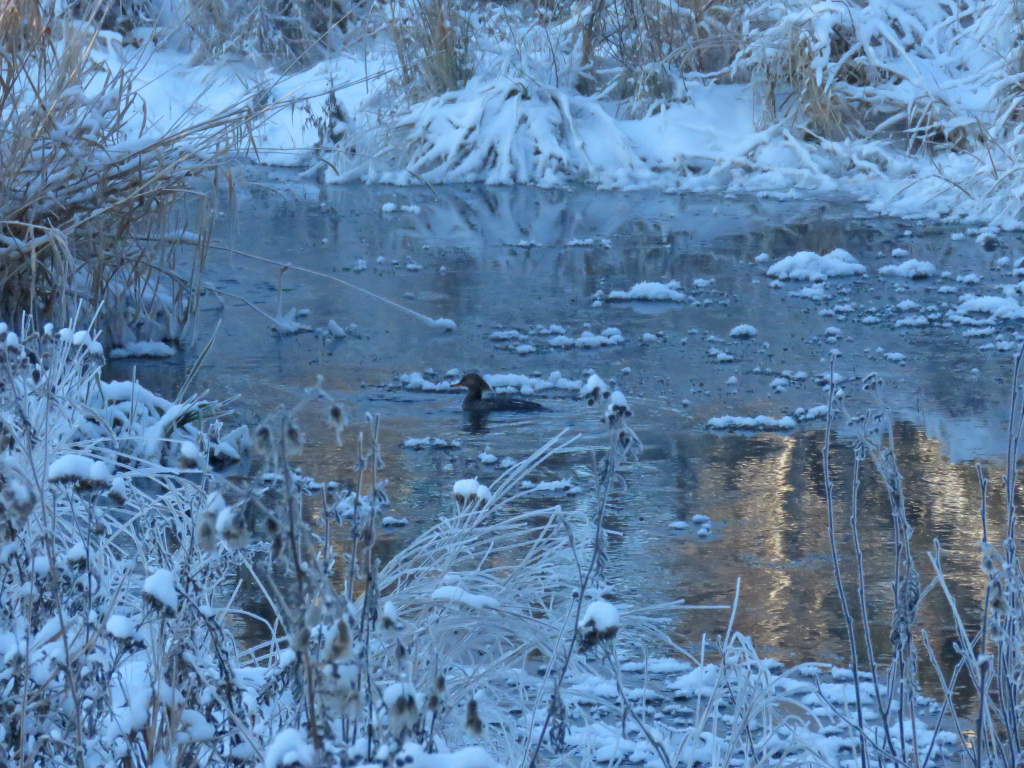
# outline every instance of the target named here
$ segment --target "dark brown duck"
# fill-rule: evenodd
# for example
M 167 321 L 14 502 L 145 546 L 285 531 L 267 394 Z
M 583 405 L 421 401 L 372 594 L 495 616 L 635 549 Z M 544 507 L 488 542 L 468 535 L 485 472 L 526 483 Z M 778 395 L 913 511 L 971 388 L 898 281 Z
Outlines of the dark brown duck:
M 513 396 L 505 395 L 495 395 L 488 384 L 478 373 L 468 373 L 458 382 L 456 386 L 468 388 L 468 392 L 462 404 L 462 409 L 472 413 L 486 413 L 502 411 L 509 412 L 533 412 L 546 410 L 541 404 Z M 489 393 L 489 397 L 484 397 L 485 392 Z

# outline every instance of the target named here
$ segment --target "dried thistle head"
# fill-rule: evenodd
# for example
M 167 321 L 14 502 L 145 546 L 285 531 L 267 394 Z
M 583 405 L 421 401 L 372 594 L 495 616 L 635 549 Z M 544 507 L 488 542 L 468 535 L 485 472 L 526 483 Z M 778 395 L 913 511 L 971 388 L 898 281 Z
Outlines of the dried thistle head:
M 250 538 L 248 527 L 245 520 L 245 516 L 238 510 L 233 507 L 225 507 L 217 517 L 216 529 L 227 546 L 231 549 L 238 549 L 243 548 L 249 544 Z
M 7 511 L 8 521 L 14 526 L 16 530 L 20 530 L 27 522 L 30 515 L 36 504 L 36 496 L 33 490 L 16 478 L 8 478 L 0 482 L 0 503 Z
M 290 647 L 297 653 L 308 653 L 310 645 L 310 633 L 308 627 L 302 626 L 292 633 L 289 638 L 290 642 Z
M 260 424 L 255 431 L 253 438 L 254 447 L 259 454 L 266 455 L 270 454 L 272 448 L 273 434 L 268 424 Z
M 619 621 L 618 610 L 611 604 L 603 600 L 595 600 L 589 604 L 579 624 L 580 634 L 580 650 L 585 653 L 602 643 L 611 644 L 617 634 Z
M 392 632 L 398 632 L 402 627 L 397 610 L 391 601 L 387 601 L 384 605 L 381 617 L 381 626 L 385 631 Z

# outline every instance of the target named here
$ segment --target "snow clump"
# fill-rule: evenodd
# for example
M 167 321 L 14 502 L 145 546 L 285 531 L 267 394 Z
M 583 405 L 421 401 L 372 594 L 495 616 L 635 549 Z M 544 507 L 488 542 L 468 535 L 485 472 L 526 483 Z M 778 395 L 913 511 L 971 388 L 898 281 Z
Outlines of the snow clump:
M 681 302 L 689 298 L 686 294 L 680 291 L 681 285 L 678 281 L 672 280 L 667 283 L 653 282 L 644 282 L 633 285 L 628 291 L 616 290 L 610 291 L 607 296 L 607 301 L 630 301 L 634 300 L 649 301 L 672 301 Z
M 759 415 L 755 417 L 743 417 L 729 416 L 715 417 L 708 420 L 707 428 L 711 430 L 751 430 L 764 431 L 787 430 L 796 428 L 796 421 L 788 415 L 777 419 L 763 415 Z
M 754 326 L 747 324 L 740 324 L 731 329 L 729 333 L 730 337 L 741 338 L 750 338 L 755 336 L 758 334 L 758 330 Z
M 937 270 L 934 264 L 930 262 L 914 259 L 909 259 L 897 265 L 887 265 L 879 268 L 879 274 L 886 276 L 891 276 L 908 278 L 913 279 L 924 279 L 935 275 Z
M 859 275 L 866 273 L 866 268 L 861 264 L 848 252 L 842 249 L 836 249 L 823 256 L 810 251 L 803 251 L 784 258 L 767 269 L 767 275 L 782 280 L 803 280 L 815 282 L 821 282 L 830 277 Z
M 162 607 L 173 615 L 177 612 L 178 604 L 176 589 L 176 577 L 172 571 L 165 569 L 157 569 L 144 581 L 142 593 L 145 597 L 154 604 Z

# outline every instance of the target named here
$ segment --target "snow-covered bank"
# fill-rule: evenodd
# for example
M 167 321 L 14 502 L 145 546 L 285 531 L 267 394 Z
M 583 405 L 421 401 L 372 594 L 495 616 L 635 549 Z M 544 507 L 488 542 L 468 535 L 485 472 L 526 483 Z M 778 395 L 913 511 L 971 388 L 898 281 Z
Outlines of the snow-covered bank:
M 416 65 L 388 25 L 399 22 L 414 30 L 418 20 L 408 3 L 394 3 L 384 16 L 359 16 L 360 33 L 338 38 L 330 55 L 274 69 L 236 58 L 193 66 L 199 52 L 144 41 L 135 49 L 108 30 L 89 56 L 113 75 L 129 70 L 140 99 L 125 114 L 133 140 L 165 135 L 247 104 L 252 110 L 240 148 L 258 163 L 312 168 L 317 181 L 356 180 L 402 184 L 470 182 L 551 186 L 583 181 L 603 188 L 756 194 L 792 198 L 840 194 L 860 198 L 879 212 L 897 216 L 967 218 L 1000 227 L 1017 227 L 1024 180 L 1019 171 L 1019 14 L 1012 0 L 972 0 L 962 12 L 929 0 L 858 3 L 809 0 L 763 0 L 726 9 L 725 27 L 709 39 L 729 52 L 716 69 L 685 61 L 686 40 L 657 66 L 662 85 L 655 89 L 638 74 L 622 63 L 626 54 L 608 35 L 585 62 L 578 42 L 585 11 L 554 19 L 528 5 L 453 12 L 452 23 L 469 25 L 459 77 L 430 85 L 407 81 Z M 594 88 L 579 87 L 578 73 L 596 64 Z M 650 45 L 649 30 L 636 32 L 638 46 Z M 623 11 L 613 1 L 605 25 Z M 99 79 L 87 83 L 90 95 L 104 87 Z M 202 37 L 202 20 L 188 19 Z
M 298 74 L 291 68 L 282 75 L 242 65 L 186 67 L 187 55 L 161 50 L 149 54 L 142 76 L 150 114 L 192 121 L 252 95 L 271 112 L 249 146 L 258 162 L 315 167 L 320 180 L 361 180 L 401 184 L 472 182 L 552 186 L 582 181 L 606 188 L 761 194 L 787 198 L 839 193 L 864 199 L 877 211 L 898 216 L 968 218 L 1003 227 L 1017 227 L 1022 185 L 1017 168 L 1017 12 L 1010 0 L 973 0 L 968 11 L 953 13 L 941 3 L 915 0 L 863 3 L 766 0 L 730 11 L 739 43 L 726 67 L 715 72 L 682 68 L 671 73 L 661 96 L 615 97 L 624 71 L 607 68 L 608 87 L 592 96 L 571 85 L 580 55 L 573 36 L 586 17 L 572 17 L 552 25 L 528 9 L 495 8 L 473 15 L 466 82 L 430 98 L 421 87 L 402 90 L 395 80 L 396 48 L 388 35 L 372 33 Z M 607 64 L 624 54 L 607 41 L 593 56 Z

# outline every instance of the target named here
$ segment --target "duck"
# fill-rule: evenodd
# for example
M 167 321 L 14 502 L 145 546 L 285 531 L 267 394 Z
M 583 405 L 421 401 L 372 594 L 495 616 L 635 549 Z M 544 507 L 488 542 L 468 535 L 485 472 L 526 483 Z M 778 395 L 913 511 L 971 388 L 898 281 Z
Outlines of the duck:
M 464 375 L 455 386 L 468 388 L 468 392 L 462 404 L 462 410 L 475 414 L 480 414 L 500 411 L 513 412 L 535 412 L 548 410 L 541 404 L 517 397 L 505 395 L 494 395 L 484 398 L 483 393 L 492 391 L 490 386 L 479 374 L 469 373 Z

